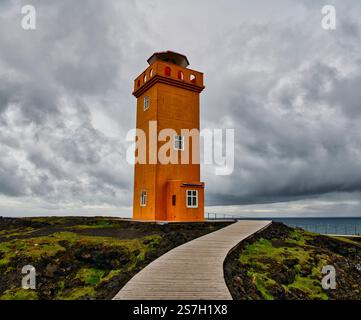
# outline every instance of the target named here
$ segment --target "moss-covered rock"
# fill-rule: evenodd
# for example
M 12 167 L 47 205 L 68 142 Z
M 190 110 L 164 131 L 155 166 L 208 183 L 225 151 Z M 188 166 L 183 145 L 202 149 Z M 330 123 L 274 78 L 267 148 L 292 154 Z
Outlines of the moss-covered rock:
M 361 285 L 361 273 L 356 266 L 361 263 L 361 244 L 352 240 L 325 236 L 287 227 L 283 224 L 273 223 L 270 227 L 243 243 L 227 257 L 225 264 L 226 281 L 234 299 L 361 299 L 360 289 Z M 336 268 L 337 290 L 323 290 L 322 285 L 322 268 L 327 265 L 332 265 Z
M 133 276 L 152 261 L 169 250 L 181 244 L 225 226 L 230 223 L 178 223 L 161 225 L 154 223 L 140 223 L 112 218 L 97 217 L 93 218 L 75 217 L 51 217 L 18 219 L 0 218 L 0 292 L 0 299 L 111 299 L 124 285 Z M 36 268 L 37 282 L 36 290 L 25 290 L 21 288 L 22 267 L 26 265 L 32 265 Z

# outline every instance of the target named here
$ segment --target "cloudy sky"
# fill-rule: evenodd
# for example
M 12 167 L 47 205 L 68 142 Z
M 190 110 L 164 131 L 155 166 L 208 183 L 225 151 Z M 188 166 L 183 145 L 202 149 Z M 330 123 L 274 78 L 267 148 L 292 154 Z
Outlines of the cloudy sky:
M 172 50 L 186 54 L 193 68 L 205 73 L 206 90 L 202 94 L 202 128 L 235 128 L 235 172 L 228 176 L 216 176 L 213 166 L 202 166 L 202 178 L 207 184 L 206 211 L 258 216 L 282 215 L 287 216 L 361 216 L 361 19 L 361 4 L 360 0 L 318 1 L 312 0 L 246 1 L 106 0 L 56 0 L 0 0 L 0 215 L 54 215 L 65 214 L 130 215 L 132 202 L 132 166 L 126 162 L 126 151 L 129 145 L 125 138 L 127 132 L 135 126 L 135 100 L 131 93 L 134 78 L 147 67 L 146 59 L 155 51 Z M 21 7 L 31 3 L 37 10 L 37 30 L 27 31 L 21 28 Z M 327 31 L 321 27 L 321 8 L 327 4 L 334 4 L 337 14 L 337 30 Z

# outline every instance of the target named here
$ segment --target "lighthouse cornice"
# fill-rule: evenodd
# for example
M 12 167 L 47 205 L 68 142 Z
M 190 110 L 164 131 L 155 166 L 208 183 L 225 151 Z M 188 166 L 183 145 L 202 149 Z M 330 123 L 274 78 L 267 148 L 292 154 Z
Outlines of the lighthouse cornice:
M 169 62 L 161 61 L 158 60 L 153 63 L 134 80 L 134 86 L 133 95 L 137 98 L 150 88 L 157 83 L 161 83 L 199 93 L 205 88 L 203 81 L 203 73 L 198 71 L 186 68 Z
M 145 92 L 151 88 L 151 87 L 157 83 L 162 83 L 181 88 L 195 92 L 200 93 L 205 89 L 205 86 L 200 86 L 175 79 L 169 77 L 157 75 L 155 75 L 148 81 L 138 89 L 133 92 L 133 95 L 138 98 L 139 97 Z

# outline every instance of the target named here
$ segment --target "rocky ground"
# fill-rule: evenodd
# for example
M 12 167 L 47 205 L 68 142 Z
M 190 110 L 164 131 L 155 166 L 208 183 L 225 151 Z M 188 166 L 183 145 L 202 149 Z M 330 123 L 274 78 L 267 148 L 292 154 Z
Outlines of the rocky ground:
M 293 300 L 316 299 L 361 299 L 361 242 L 345 238 L 324 236 L 288 227 L 279 223 L 273 223 L 270 227 L 239 245 L 227 258 L 224 265 L 226 282 L 234 299 L 257 299 L 282 299 Z M 323 290 L 321 282 L 323 277 L 322 268 L 327 265 L 335 266 L 337 286 L 335 290 Z
M 0 300 L 7 299 L 111 299 L 130 278 L 152 261 L 169 250 L 188 241 L 223 227 L 230 223 L 222 222 L 206 223 L 168 224 L 140 223 L 110 218 L 85 218 L 81 217 L 51 218 L 35 218 L 13 219 L 0 217 Z M 21 288 L 22 268 L 26 265 L 31 265 L 36 268 L 37 278 L 37 290 L 25 290 Z

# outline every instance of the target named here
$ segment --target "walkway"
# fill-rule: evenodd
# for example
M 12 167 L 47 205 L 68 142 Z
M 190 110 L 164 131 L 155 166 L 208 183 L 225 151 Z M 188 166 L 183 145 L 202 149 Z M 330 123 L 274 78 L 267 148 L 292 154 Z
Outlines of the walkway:
M 184 244 L 171 250 L 154 261 L 147 266 L 137 274 L 124 286 L 114 298 L 114 300 L 210 300 L 224 299 L 228 300 L 232 299 L 224 279 L 223 263 L 229 251 L 246 238 L 270 225 L 271 221 L 254 221 L 240 221 Z

